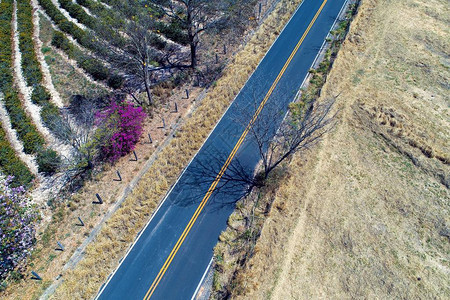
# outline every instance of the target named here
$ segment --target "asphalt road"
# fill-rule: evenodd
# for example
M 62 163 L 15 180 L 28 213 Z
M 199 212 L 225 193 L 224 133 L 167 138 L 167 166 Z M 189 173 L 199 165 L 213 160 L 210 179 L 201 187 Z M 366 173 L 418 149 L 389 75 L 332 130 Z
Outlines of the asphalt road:
M 213 255 L 213 249 L 221 232 L 225 229 L 227 220 L 234 208 L 236 199 L 243 193 L 244 187 L 238 184 L 224 186 L 215 176 L 222 173 L 232 159 L 233 163 L 238 162 L 244 172 L 252 173 L 259 160 L 258 150 L 250 135 L 245 136 L 246 127 L 256 110 L 259 118 L 271 117 L 271 132 L 273 133 L 280 123 L 287 108 L 288 103 L 292 101 L 345 1 L 346 0 L 305 0 L 281 34 L 193 160 L 181 176 L 139 237 L 116 271 L 100 291 L 97 299 L 170 299 L 191 299 Z M 261 111 L 256 109 L 262 101 L 264 106 Z M 274 119 L 273 110 L 281 111 Z

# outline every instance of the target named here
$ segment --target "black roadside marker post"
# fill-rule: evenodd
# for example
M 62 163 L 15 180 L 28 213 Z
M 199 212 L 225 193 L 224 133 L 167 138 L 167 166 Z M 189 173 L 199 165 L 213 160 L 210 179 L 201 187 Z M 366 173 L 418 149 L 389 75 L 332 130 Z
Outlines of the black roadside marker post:
M 152 134 L 148 133 L 149 142 L 151 145 L 153 141 L 152 140 L 151 135 Z
M 174 105 L 174 113 L 178 113 L 178 109 L 177 102 L 175 102 Z
M 98 193 L 95 194 L 97 199 L 98 199 L 98 201 L 94 201 L 91 203 L 96 204 L 103 204 L 103 200 L 102 199 Z
M 64 251 L 64 248 L 62 244 L 58 241 L 57 242 L 58 248 L 57 248 L 54 250 L 60 251 Z
M 186 94 L 186 99 L 189 99 L 189 90 L 187 89 L 185 90 Z
M 216 64 L 217 64 L 219 60 L 218 59 L 218 54 L 216 52 L 215 56 L 216 60 Z
M 260 1 L 259 6 L 259 15 L 258 19 L 262 18 L 261 17 L 262 8 L 262 4 Z
M 162 125 L 157 127 L 159 129 L 164 129 L 165 127 L 165 119 L 164 118 L 160 118 L 162 119 Z
M 226 54 L 227 52 L 226 44 L 224 44 L 223 49 L 223 54 Z
M 118 174 L 118 179 L 112 179 L 115 181 L 122 181 L 122 178 L 120 173 L 119 170 L 116 170 L 117 176 Z
M 79 216 L 78 219 L 80 223 L 75 225 L 79 226 L 85 226 L 85 225 L 81 218 Z
M 36 280 L 42 280 L 42 279 L 35 271 L 31 271 L 31 273 L 33 277 L 31 277 L 31 279 Z
M 133 150 L 134 159 L 130 159 L 133 161 L 137 161 L 138 159 L 136 152 Z

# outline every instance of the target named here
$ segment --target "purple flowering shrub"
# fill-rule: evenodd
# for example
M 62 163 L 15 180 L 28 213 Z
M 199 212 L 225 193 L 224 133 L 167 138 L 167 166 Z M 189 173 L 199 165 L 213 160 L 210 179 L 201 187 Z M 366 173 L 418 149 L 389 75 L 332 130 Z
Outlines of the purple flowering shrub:
M 31 254 L 32 247 L 35 242 L 35 224 L 39 218 L 39 214 L 30 203 L 30 199 L 22 186 L 16 187 L 11 187 L 12 176 L 6 177 L 0 173 L 0 266 L 0 282 L 6 278 L 9 273 L 26 261 L 26 258 Z
M 141 135 L 143 130 L 142 125 L 146 115 L 143 111 L 142 107 L 136 107 L 132 104 L 128 102 L 117 103 L 116 101 L 112 101 L 108 107 L 99 113 L 97 115 L 97 124 L 101 130 L 103 136 L 102 138 L 101 153 L 108 159 L 113 162 L 133 150 Z

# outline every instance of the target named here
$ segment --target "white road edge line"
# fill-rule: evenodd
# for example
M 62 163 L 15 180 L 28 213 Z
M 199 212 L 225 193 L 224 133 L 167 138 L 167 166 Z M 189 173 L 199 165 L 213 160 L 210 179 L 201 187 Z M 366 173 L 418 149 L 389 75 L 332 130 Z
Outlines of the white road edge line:
M 121 259 L 119 264 L 115 270 L 111 274 L 97 295 L 93 300 L 98 300 L 102 293 L 105 289 L 113 277 L 133 248 L 154 217 L 157 213 L 168 197 L 178 182 L 182 177 L 190 165 L 204 146 L 216 128 L 228 111 L 250 79 L 256 71 L 260 65 L 284 31 L 303 4 L 307 0 L 303 0 L 299 6 L 292 15 L 289 20 L 285 25 L 280 33 L 269 48 L 264 56 L 260 61 L 253 72 L 251 73 L 239 92 L 231 102 L 226 110 L 213 128 L 208 135 L 199 149 L 182 172 L 170 189 L 164 198 L 160 203 L 145 226 L 140 232 L 135 240 L 126 253 L 125 256 Z
M 211 259 L 200 281 L 200 282 L 197 287 L 192 297 L 191 296 L 191 300 L 195 300 L 195 298 L 205 278 L 211 266 L 213 261 L 213 257 L 211 257 Z

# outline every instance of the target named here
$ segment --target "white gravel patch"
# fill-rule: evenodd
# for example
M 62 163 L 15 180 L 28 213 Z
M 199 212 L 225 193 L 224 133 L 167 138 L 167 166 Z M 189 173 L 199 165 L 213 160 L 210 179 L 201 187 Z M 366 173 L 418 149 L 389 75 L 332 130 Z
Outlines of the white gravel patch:
M 60 11 L 68 20 L 72 22 L 77 26 L 84 30 L 86 30 L 86 26 L 80 23 L 76 19 L 71 17 L 69 13 L 64 9 L 61 7 L 58 1 L 59 0 L 52 0 L 52 2 Z
M 17 2 L 14 0 L 14 10 L 12 23 L 13 23 L 13 61 L 14 70 L 13 74 L 15 82 L 18 88 L 19 93 L 23 96 L 21 100 L 25 110 L 34 123 L 38 130 L 52 147 L 56 151 L 61 155 L 65 156 L 69 156 L 70 152 L 70 148 L 57 140 L 43 124 L 40 115 L 40 107 L 31 102 L 31 97 L 32 87 L 27 86 L 22 72 L 21 63 L 22 57 L 19 46 L 19 36 L 17 26 Z
M 1 124 L 7 136 L 9 142 L 12 147 L 18 156 L 26 165 L 33 174 L 38 175 L 38 167 L 35 161 L 34 156 L 25 154 L 23 150 L 23 146 L 22 142 L 18 139 L 17 135 L 16 130 L 12 128 L 9 116 L 3 102 L 3 95 L 0 95 L 0 114 Z
M 51 75 L 47 64 L 43 55 L 42 50 L 43 45 L 40 39 L 40 27 L 39 22 L 40 22 L 37 3 L 37 0 L 31 0 L 31 4 L 33 8 L 32 22 L 34 27 L 33 36 L 33 40 L 34 42 L 36 55 L 41 67 L 41 71 L 43 76 L 43 84 L 48 91 L 51 95 L 51 100 L 57 107 L 62 108 L 64 105 L 60 95 L 55 88 L 53 84 Z

